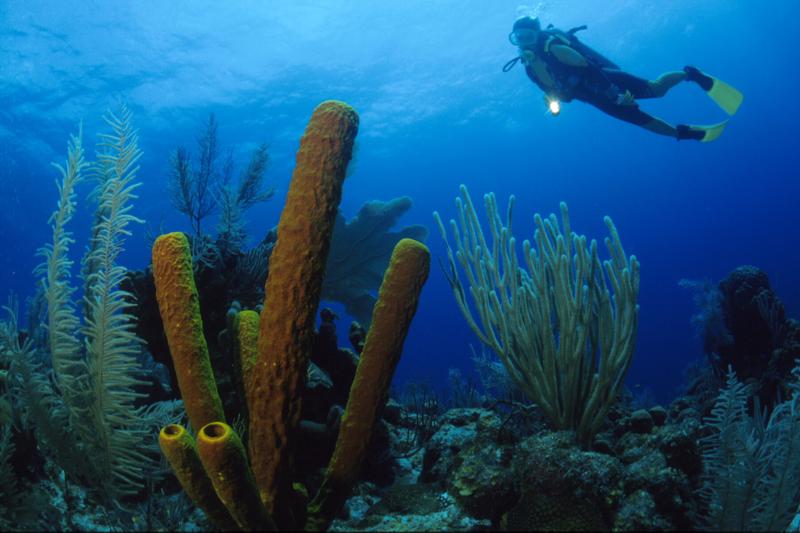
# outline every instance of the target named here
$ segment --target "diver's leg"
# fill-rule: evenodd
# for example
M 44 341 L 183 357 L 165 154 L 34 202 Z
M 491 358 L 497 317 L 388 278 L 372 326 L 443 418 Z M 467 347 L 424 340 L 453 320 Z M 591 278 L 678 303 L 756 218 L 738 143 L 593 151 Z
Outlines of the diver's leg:
M 623 91 L 630 91 L 636 99 L 659 98 L 663 96 L 673 87 L 679 83 L 687 79 L 687 72 L 681 71 L 667 72 L 655 80 L 647 80 L 621 70 L 603 69 L 605 76 Z
M 695 67 L 686 65 L 684 71 L 686 75 L 686 80 L 697 83 L 704 91 L 710 91 L 713 87 L 714 83 L 714 79 L 701 71 Z
M 642 128 L 660 135 L 676 138 L 678 140 L 691 140 L 702 141 L 713 140 L 721 133 L 723 125 L 718 126 L 719 132 L 715 132 L 714 138 L 708 139 L 710 127 L 704 127 L 683 125 L 673 126 L 660 119 L 651 116 L 651 120 L 640 125 Z
M 683 125 L 673 126 L 654 116 L 651 120 L 641 125 L 642 128 L 657 134 L 675 138 L 678 140 L 688 140 L 705 141 L 712 140 L 718 137 L 721 132 L 724 125 L 719 125 L 716 127 L 719 131 L 714 133 L 713 137 L 709 138 L 709 133 L 712 127 L 704 127 Z
M 674 86 L 687 79 L 687 73 L 683 71 L 675 71 L 662 74 L 658 79 L 649 82 L 649 84 L 654 98 L 659 98 L 665 95 Z
M 602 69 L 604 76 L 615 85 L 619 88 L 622 93 L 628 91 L 637 99 L 654 98 L 652 82 L 621 70 L 611 69 Z
M 657 134 L 676 138 L 678 135 L 677 128 L 662 120 L 655 117 L 651 117 L 651 120 L 641 125 L 642 128 Z
M 677 138 L 678 134 L 677 128 L 641 110 L 638 105 L 616 105 L 603 99 L 597 99 L 588 102 L 607 114 L 621 120 L 641 127 L 656 134 Z

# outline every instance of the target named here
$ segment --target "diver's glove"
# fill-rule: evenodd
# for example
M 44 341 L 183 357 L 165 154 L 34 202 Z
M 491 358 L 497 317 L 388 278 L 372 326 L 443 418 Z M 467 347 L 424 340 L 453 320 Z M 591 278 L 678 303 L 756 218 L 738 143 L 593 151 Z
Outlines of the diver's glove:
M 611 84 L 604 89 L 603 89 L 601 94 L 609 101 L 616 105 L 629 105 L 633 103 L 634 99 L 632 94 L 627 90 L 623 92 L 616 84 Z
M 623 93 L 618 93 L 615 99 L 615 104 L 619 106 L 631 106 L 636 105 L 635 98 L 632 93 L 628 89 Z

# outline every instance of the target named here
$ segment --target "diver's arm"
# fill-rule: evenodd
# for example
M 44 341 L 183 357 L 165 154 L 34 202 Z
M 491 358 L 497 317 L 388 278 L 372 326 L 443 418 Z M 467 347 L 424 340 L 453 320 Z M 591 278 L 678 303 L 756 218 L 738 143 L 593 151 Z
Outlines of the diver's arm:
M 523 50 L 520 54 L 520 58 L 522 62 L 525 66 L 531 66 L 535 59 L 535 53 L 530 50 Z
M 564 44 L 553 44 L 549 46 L 549 53 L 560 62 L 568 66 L 581 68 L 584 81 L 615 104 L 619 106 L 631 106 L 636 105 L 635 99 L 633 95 L 630 91 L 620 91 L 619 87 L 612 82 L 602 69 L 590 64 L 584 56 L 574 49 Z
M 556 44 L 549 47 L 550 53 L 558 60 L 565 65 L 577 67 L 585 67 L 588 65 L 588 61 L 578 52 L 569 46 Z

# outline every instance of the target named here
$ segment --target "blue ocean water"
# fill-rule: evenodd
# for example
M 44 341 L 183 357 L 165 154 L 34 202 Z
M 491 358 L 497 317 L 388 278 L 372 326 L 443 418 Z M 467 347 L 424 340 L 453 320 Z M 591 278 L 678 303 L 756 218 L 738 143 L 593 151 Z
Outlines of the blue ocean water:
M 795 231 L 800 226 L 797 131 L 800 108 L 793 95 L 800 79 L 793 36 L 800 5 L 790 1 L 675 0 L 671 2 L 574 0 L 545 2 L 363 1 L 224 2 L 20 1 L 0 1 L 0 186 L 0 294 L 32 295 L 36 284 L 37 249 L 50 239 L 47 220 L 55 206 L 57 172 L 49 163 L 65 160 L 67 139 L 82 124 L 89 155 L 102 127 L 101 114 L 124 101 L 133 112 L 142 150 L 139 197 L 133 212 L 146 221 L 128 241 L 121 262 L 131 269 L 144 268 L 149 260 L 146 232 L 189 230 L 188 222 L 171 207 L 166 193 L 170 154 L 178 144 L 192 146 L 210 111 L 217 116 L 221 144 L 232 147 L 241 166 L 257 143 L 269 142 L 271 162 L 266 179 L 277 188 L 276 198 L 248 213 L 248 227 L 254 242 L 277 223 L 300 137 L 313 108 L 325 99 L 342 99 L 358 110 L 361 120 L 353 169 L 346 182 L 341 209 L 350 218 L 365 201 L 410 195 L 415 205 L 400 223 L 428 225 L 433 266 L 396 375 L 398 382 L 421 378 L 443 385 L 450 367 L 472 370 L 469 345 L 480 345 L 460 314 L 438 263 L 446 254 L 430 213 L 437 209 L 446 219 L 455 215 L 453 200 L 463 182 L 475 198 L 494 190 L 503 206 L 511 193 L 517 197 L 515 232 L 519 240 L 533 237 L 533 213 L 557 212 L 559 200 L 569 204 L 573 230 L 599 240 L 605 237 L 604 214 L 614 218 L 627 253 L 636 255 L 642 264 L 639 335 L 629 386 L 650 388 L 660 401 L 671 398 L 687 363 L 703 355 L 689 318 L 694 311 L 691 294 L 677 286 L 680 278 L 719 280 L 737 266 L 750 263 L 765 270 L 791 316 L 800 316 L 800 279 Z M 563 29 L 588 24 L 580 38 L 631 72 L 649 79 L 692 63 L 743 91 L 746 101 L 721 138 L 713 143 L 676 142 L 618 121 L 578 101 L 565 106 L 559 117 L 546 115 L 540 92 L 518 67 L 505 74 L 500 68 L 517 53 L 506 38 L 516 17 L 530 12 Z M 725 116 L 695 85 L 685 84 L 642 107 L 671 122 L 708 124 Z M 84 183 L 73 228 L 78 243 L 85 243 L 94 207 L 84 199 L 90 187 Z M 342 343 L 349 321 L 340 310 Z

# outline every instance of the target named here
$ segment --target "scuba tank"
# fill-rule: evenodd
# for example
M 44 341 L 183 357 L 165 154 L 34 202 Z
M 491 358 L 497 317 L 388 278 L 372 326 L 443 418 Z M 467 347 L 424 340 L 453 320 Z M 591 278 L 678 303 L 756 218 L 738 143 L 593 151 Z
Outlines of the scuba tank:
M 554 28 L 551 23 L 545 31 L 545 33 L 555 36 L 567 41 L 568 45 L 580 53 L 590 62 L 600 68 L 605 68 L 617 70 L 622 70 L 619 66 L 612 61 L 579 40 L 575 34 L 588 28 L 586 24 L 571 29 L 565 32 Z

